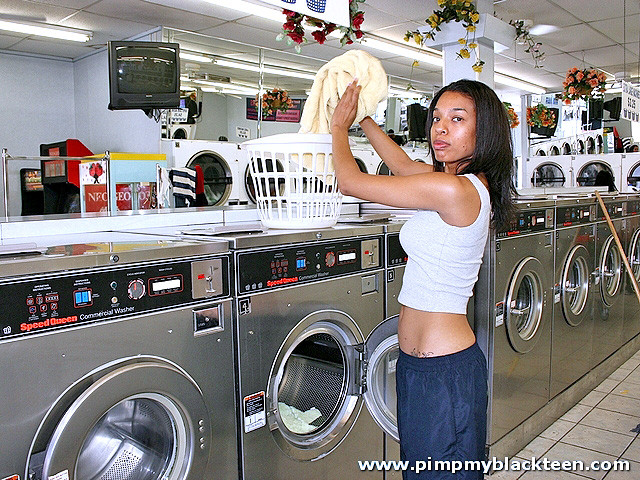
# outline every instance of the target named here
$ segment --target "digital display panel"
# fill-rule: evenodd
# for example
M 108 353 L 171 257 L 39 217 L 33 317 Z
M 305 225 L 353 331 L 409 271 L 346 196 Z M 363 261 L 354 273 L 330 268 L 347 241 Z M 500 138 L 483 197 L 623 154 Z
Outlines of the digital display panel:
M 74 306 L 79 307 L 87 306 L 92 304 L 92 290 L 80 290 L 74 292 Z
M 152 285 L 152 293 L 156 293 L 167 290 L 180 289 L 182 285 L 181 284 L 181 279 L 179 278 L 172 279 L 152 282 L 151 287 Z

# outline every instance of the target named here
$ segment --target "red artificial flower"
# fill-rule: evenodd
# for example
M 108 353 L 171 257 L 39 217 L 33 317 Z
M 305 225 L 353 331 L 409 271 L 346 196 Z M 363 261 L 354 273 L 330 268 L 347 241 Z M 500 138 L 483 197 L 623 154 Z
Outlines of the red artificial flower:
M 303 35 L 297 32 L 293 31 L 286 34 L 296 43 L 301 44 L 303 41 Z
M 355 30 L 355 35 L 357 39 L 359 39 L 363 37 L 365 33 L 360 30 Z
M 362 24 L 364 20 L 364 14 L 363 12 L 359 12 L 353 17 L 352 21 L 352 25 L 354 29 L 359 29 Z
M 317 31 L 312 32 L 312 35 L 315 40 L 320 44 L 324 44 L 325 40 L 326 40 L 326 36 L 325 32 L 320 30 L 315 30 Z

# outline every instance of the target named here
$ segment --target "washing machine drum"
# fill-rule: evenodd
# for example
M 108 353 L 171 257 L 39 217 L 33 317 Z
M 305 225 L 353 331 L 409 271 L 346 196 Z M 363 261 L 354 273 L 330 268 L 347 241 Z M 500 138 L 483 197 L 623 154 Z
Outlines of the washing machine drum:
M 356 157 L 354 157 L 355 160 L 358 167 L 361 172 L 365 173 L 369 173 L 365 164 L 360 158 Z
M 216 206 L 223 205 L 230 196 L 233 182 L 233 176 L 228 162 L 222 157 L 216 153 L 211 151 L 202 151 L 191 158 L 186 166 L 192 168 L 198 165 L 202 168 L 204 179 L 204 192 L 209 206 Z
M 615 179 L 614 173 L 609 165 L 603 162 L 596 161 L 589 163 L 582 167 L 578 174 L 577 181 L 579 186 L 594 186 L 596 177 L 600 171 L 604 170 L 609 172 L 611 174 L 611 178 Z
M 566 180 L 565 176 L 562 170 L 558 165 L 550 163 L 546 163 L 538 166 L 534 171 L 531 180 L 531 184 L 536 187 L 560 187 L 564 185 Z
M 205 440 L 200 446 L 196 438 L 206 438 L 211 427 L 207 408 L 198 387 L 180 371 L 165 362 L 148 360 L 138 363 L 131 361 L 88 376 L 66 392 L 44 420 L 35 439 L 29 466 L 30 471 L 36 472 L 36 478 L 49 479 L 65 471 L 71 473 L 67 478 L 78 480 L 194 480 L 202 478 L 207 467 L 208 453 Z M 205 433 L 195 434 L 196 425 Z
M 171 138 L 174 139 L 186 139 L 188 138 L 188 134 L 185 128 L 178 128 L 173 131 Z
M 591 270 L 588 249 L 583 245 L 576 245 L 571 250 L 567 256 L 563 267 L 560 288 L 562 312 L 566 322 L 572 326 L 578 326 L 584 319 L 591 314 L 587 306 L 589 294 L 589 278 Z
M 253 203 L 257 203 L 256 186 L 264 199 L 270 197 L 272 198 L 285 196 L 285 181 L 284 168 L 280 160 L 276 160 L 275 169 L 274 168 L 273 160 L 269 158 L 263 162 L 259 158 L 254 161 L 254 167 L 258 173 L 271 173 L 264 178 L 260 177 L 256 183 L 252 172 L 252 166 L 250 163 L 246 168 L 244 176 L 244 183 L 247 194 Z M 274 175 L 275 172 L 281 173 L 281 175 Z
M 393 176 L 393 174 L 387 165 L 383 162 L 381 162 L 378 167 L 376 174 L 378 175 Z

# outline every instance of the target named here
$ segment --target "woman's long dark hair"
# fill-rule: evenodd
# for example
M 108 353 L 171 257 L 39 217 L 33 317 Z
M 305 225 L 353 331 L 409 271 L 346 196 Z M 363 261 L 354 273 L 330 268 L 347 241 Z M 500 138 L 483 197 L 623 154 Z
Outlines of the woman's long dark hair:
M 448 85 L 439 90 L 432 100 L 428 115 L 426 126 L 427 139 L 431 145 L 431 128 L 433 121 L 433 112 L 440 97 L 447 91 L 460 93 L 466 95 L 474 101 L 476 112 L 476 144 L 474 152 L 470 160 L 458 174 L 479 173 L 484 173 L 488 181 L 490 197 L 493 210 L 493 226 L 497 229 L 501 229 L 507 226 L 513 212 L 513 196 L 515 192 L 515 187 L 513 181 L 514 170 L 513 151 L 509 120 L 505 107 L 491 88 L 481 82 L 470 80 L 459 80 Z M 444 171 L 444 163 L 435 160 L 435 151 L 430 147 L 432 159 L 436 171 Z

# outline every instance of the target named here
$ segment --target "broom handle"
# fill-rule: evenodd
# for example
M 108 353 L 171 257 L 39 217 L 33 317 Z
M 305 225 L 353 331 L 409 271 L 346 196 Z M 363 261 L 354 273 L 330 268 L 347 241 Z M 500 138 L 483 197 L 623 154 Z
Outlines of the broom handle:
M 638 285 L 637 280 L 631 268 L 626 255 L 610 217 L 600 193 L 596 189 L 595 194 L 602 209 L 609 227 L 622 258 L 634 288 L 634 290 L 640 303 L 640 289 Z

